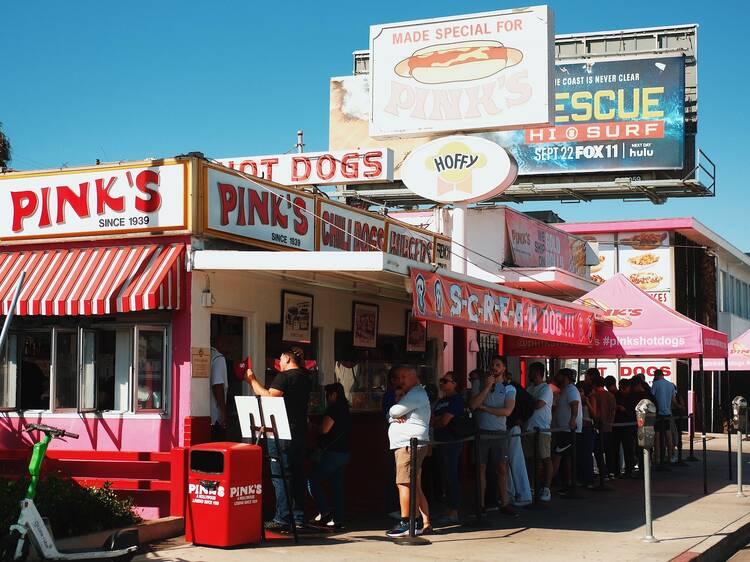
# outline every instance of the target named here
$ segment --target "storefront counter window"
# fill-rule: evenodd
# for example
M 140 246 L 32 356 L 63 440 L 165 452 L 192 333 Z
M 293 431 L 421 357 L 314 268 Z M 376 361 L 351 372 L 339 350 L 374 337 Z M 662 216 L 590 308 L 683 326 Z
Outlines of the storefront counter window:
M 88 319 L 64 319 L 53 325 L 44 325 L 40 319 L 22 318 L 16 320 L 0 358 L 0 411 L 104 412 L 141 412 L 164 413 L 167 409 L 167 377 L 169 361 L 168 351 L 169 331 L 166 325 L 127 324 L 120 322 L 105 324 L 88 323 Z
M 435 340 L 429 340 L 425 352 L 406 352 L 406 340 L 404 336 L 390 336 L 382 335 L 378 337 L 377 347 L 372 349 L 362 349 L 352 347 L 352 332 L 336 331 L 335 336 L 335 380 L 341 383 L 353 410 L 362 411 L 380 411 L 383 395 L 387 389 L 389 371 L 394 366 L 403 364 L 415 367 L 419 373 L 422 384 L 434 387 L 436 382 L 435 371 L 436 359 Z

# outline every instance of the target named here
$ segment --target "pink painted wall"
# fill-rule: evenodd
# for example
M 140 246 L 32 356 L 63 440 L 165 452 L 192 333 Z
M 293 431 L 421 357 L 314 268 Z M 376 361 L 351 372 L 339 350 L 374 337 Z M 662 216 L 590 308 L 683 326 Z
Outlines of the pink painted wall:
M 44 423 L 79 434 L 79 439 L 53 440 L 50 449 L 114 451 L 169 451 L 175 446 L 181 446 L 184 442 L 184 418 L 189 415 L 191 369 L 190 364 L 191 326 L 191 273 L 183 274 L 181 309 L 172 313 L 172 328 L 171 411 L 169 417 L 161 419 L 148 415 L 142 417 L 134 414 L 119 417 L 99 416 L 92 414 L 40 414 L 29 416 L 16 414 L 0 413 L 0 449 L 18 448 L 32 444 L 28 434 L 21 430 L 26 423 Z M 131 240 L 130 244 L 189 242 L 190 237 L 171 237 Z M 98 245 L 115 245 L 114 241 L 99 241 Z

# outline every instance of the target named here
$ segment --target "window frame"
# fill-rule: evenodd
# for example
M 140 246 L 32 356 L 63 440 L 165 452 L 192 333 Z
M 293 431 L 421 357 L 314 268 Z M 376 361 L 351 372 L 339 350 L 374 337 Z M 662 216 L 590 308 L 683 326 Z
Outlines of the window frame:
M 135 324 L 133 327 L 133 350 L 131 364 L 131 375 L 130 379 L 131 389 L 130 395 L 131 399 L 131 403 L 130 412 L 136 414 L 151 414 L 168 415 L 169 409 L 169 397 L 171 390 L 169 383 L 170 377 L 169 377 L 171 362 L 169 340 L 170 342 L 171 332 L 168 325 L 150 324 Z M 139 408 L 138 403 L 138 386 L 139 368 L 138 345 L 139 335 L 141 331 L 146 332 L 157 332 L 162 333 L 163 337 L 162 348 L 162 395 L 161 406 L 158 408 Z
M 11 338 L 15 342 L 14 346 L 15 352 L 15 378 L 14 387 L 13 406 L 4 406 L 0 405 L 0 413 L 15 412 L 19 412 L 20 385 L 19 374 L 20 364 L 18 360 L 18 352 L 19 332 L 15 331 L 8 331 L 5 344 L 0 352 L 0 362 L 5 369 L 6 377 L 11 363 L 10 358 Z M 1 379 L 0 384 L 5 384 Z
M 98 379 L 96 369 L 96 358 L 98 346 L 98 333 L 103 330 L 98 330 L 87 327 L 79 327 L 78 372 L 78 396 L 77 411 L 80 413 L 95 413 L 100 411 L 98 407 Z M 93 334 L 93 344 L 94 348 L 93 352 L 94 362 L 93 387 L 93 407 L 87 408 L 83 406 L 85 401 L 84 398 L 85 391 L 84 386 L 84 380 L 86 334 Z

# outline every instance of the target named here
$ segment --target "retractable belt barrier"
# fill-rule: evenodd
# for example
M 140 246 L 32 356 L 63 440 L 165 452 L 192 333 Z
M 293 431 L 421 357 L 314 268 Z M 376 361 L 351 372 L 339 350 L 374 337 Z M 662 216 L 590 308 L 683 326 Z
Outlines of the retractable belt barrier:
M 410 480 L 409 535 L 402 540 L 396 539 L 396 544 L 407 545 L 430 544 L 429 540 L 416 536 L 416 471 L 417 458 L 416 449 L 421 446 L 438 447 L 471 442 L 475 443 L 474 451 L 476 476 L 475 481 L 475 500 L 477 521 L 482 521 L 481 500 L 479 450 L 479 443 L 483 441 L 496 441 L 530 435 L 534 435 L 534 467 L 533 482 L 534 494 L 533 505 L 537 508 L 540 494 L 537 472 L 538 462 L 539 438 L 541 434 L 550 434 L 566 432 L 576 433 L 575 429 L 550 427 L 544 428 L 535 427 L 534 429 L 512 434 L 507 431 L 491 431 L 478 429 L 474 435 L 458 439 L 448 440 L 435 440 L 421 441 L 417 438 L 411 438 L 410 443 Z M 567 498 L 580 498 L 576 493 L 575 459 L 577 459 L 576 440 L 574 436 L 571 445 L 571 455 L 573 459 L 573 472 Z M 688 420 L 690 435 L 694 435 L 693 414 L 685 416 L 660 416 L 661 420 L 677 421 Z M 677 441 L 678 457 L 677 465 L 686 466 L 682 461 L 682 429 L 677 425 L 679 436 Z M 637 422 L 618 422 L 610 424 L 612 428 L 637 427 Z M 604 470 L 602 466 L 599 471 L 601 481 Z M 691 457 L 693 449 L 692 437 L 690 443 Z M 601 434 L 603 433 L 600 428 L 593 428 Z M 704 472 L 705 470 L 705 454 L 704 456 Z

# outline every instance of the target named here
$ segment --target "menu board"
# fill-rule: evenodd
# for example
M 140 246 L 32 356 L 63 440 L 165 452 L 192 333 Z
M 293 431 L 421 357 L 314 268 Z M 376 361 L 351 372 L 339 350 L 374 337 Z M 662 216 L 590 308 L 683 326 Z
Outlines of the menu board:
M 617 256 L 614 238 L 614 234 L 602 234 L 604 235 L 589 236 L 585 237 L 592 243 L 591 245 L 595 252 L 598 258 L 598 263 L 590 267 L 590 276 L 593 282 L 600 284 L 613 277 L 617 270 Z

